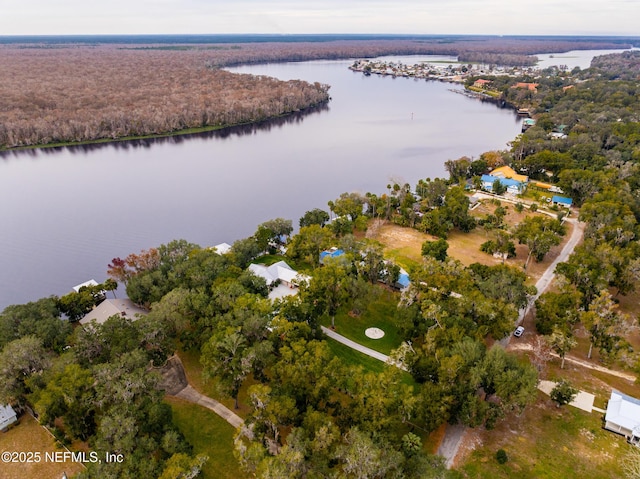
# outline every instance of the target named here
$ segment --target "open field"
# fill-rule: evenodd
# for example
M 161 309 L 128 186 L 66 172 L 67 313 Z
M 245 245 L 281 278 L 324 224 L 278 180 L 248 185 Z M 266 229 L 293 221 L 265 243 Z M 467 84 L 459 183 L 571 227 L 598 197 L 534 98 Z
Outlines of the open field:
M 85 468 L 80 464 L 69 461 L 61 462 L 45 461 L 45 452 L 65 451 L 65 449 L 56 445 L 56 441 L 32 416 L 25 414 L 19 420 L 19 424 L 5 433 L 0 433 L 0 452 L 39 452 L 41 458 L 41 462 L 4 463 L 0 464 L 0 479 L 29 479 L 60 478 L 64 472 L 70 478 Z
M 587 477 L 592 478 L 623 478 L 619 463 L 629 447 L 623 437 L 604 430 L 602 426 L 603 413 L 595 412 L 589 413 L 567 406 L 559 408 L 543 393 L 539 391 L 536 403 L 526 409 L 522 415 L 512 414 L 490 431 L 482 429 L 468 430 L 454 465 L 469 478 L 549 478 L 566 479 Z M 588 368 L 567 360 L 564 369 L 560 369 L 560 358 L 552 358 L 541 373 L 540 378 L 551 380 L 567 379 L 576 388 L 595 395 L 594 406 L 605 410 L 612 388 L 635 397 L 640 397 L 640 386 L 633 381 L 619 377 L 615 373 Z M 532 318 L 528 317 L 524 323 L 528 329 L 521 339 L 511 341 L 508 350 L 522 356 L 526 356 L 535 336 Z M 588 340 L 583 332 L 578 334 L 579 345 L 567 355 L 586 362 L 596 367 L 601 367 L 596 351 L 592 360 L 587 360 Z M 496 463 L 495 454 L 500 447 L 508 453 L 509 461 L 502 465 Z
M 437 238 L 411 228 L 399 226 L 392 223 L 386 223 L 372 227 L 366 236 L 381 242 L 384 246 L 385 256 L 394 261 L 404 268 L 408 270 L 422 262 L 421 250 L 422 244 L 426 241 L 435 241 Z M 451 232 L 447 240 L 449 244 L 447 254 L 467 266 L 475 262 L 491 266 L 500 264 L 502 260 L 480 251 L 480 245 L 492 238 L 491 234 L 484 231 L 480 226 L 468 233 L 463 233 L 455 230 Z M 553 247 L 542 262 L 530 261 L 527 272 L 529 278 L 528 282 L 534 284 L 559 254 L 571 235 L 573 224 L 565 221 L 566 233 L 560 245 Z M 528 215 L 538 215 L 542 213 L 533 213 L 525 209 L 521 214 L 517 212 L 513 204 L 505 202 L 500 204 L 508 210 L 504 220 L 505 224 L 510 228 L 518 224 Z M 506 260 L 506 264 L 523 269 L 529 251 L 525 245 L 519 245 L 516 240 L 516 257 Z M 474 217 L 480 218 L 494 212 L 497 206 L 486 199 L 482 204 L 474 209 L 472 213 Z
M 585 478 L 596 479 L 610 479 L 622 477 L 620 459 L 629 447 L 623 438 L 601 428 L 601 414 L 585 412 L 569 406 L 559 408 L 543 393 L 539 391 L 536 403 L 526 409 L 522 415 L 512 414 L 490 431 L 482 429 L 470 430 L 466 434 L 461 452 L 458 457 L 456 467 L 468 478 L 509 479 L 513 478 L 560 479 Z M 501 466 L 495 459 L 497 449 L 504 449 L 510 460 Z

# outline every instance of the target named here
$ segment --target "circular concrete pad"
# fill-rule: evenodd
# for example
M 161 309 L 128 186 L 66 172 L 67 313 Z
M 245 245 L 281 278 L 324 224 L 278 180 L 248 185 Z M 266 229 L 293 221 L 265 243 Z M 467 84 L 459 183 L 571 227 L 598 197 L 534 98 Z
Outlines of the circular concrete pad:
M 375 339 L 379 339 L 383 337 L 385 333 L 384 332 L 384 331 L 378 328 L 374 327 L 375 328 L 369 328 L 365 330 L 365 334 L 368 338 Z

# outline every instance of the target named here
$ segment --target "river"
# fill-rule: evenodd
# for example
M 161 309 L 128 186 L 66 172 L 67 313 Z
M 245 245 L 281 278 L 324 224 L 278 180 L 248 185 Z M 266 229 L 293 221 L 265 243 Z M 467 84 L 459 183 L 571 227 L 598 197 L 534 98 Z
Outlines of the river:
M 234 241 L 252 234 L 259 223 L 278 216 L 293 220 L 295 227 L 306 210 L 317 207 L 327 209 L 327 202 L 345 191 L 384 192 L 390 180 L 415 184 L 419 178 L 445 176 L 443 162 L 466 155 L 476 157 L 485 151 L 505 148 L 520 131 L 520 120 L 513 112 L 449 91 L 461 87 L 443 83 L 375 76 L 366 77 L 347 68 L 351 61 L 321 61 L 239 67 L 232 71 L 330 83 L 332 101 L 324 108 L 257 126 L 231 129 L 221 132 L 149 141 L 122 142 L 97 146 L 37 150 L 8 153 L 0 158 L 0 307 L 67 293 L 73 286 L 89 279 L 106 280 L 106 268 L 111 259 L 181 238 L 205 246 Z

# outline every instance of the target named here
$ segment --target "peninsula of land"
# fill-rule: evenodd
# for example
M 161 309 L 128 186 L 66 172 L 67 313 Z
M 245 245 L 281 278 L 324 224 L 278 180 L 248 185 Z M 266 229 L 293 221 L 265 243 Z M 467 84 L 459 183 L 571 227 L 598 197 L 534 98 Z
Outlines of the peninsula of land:
M 632 45 L 628 39 L 517 37 L 382 37 L 363 40 L 356 37 L 303 37 L 285 42 L 232 38 L 235 43 L 221 42 L 221 36 L 182 38 L 183 43 L 176 44 L 173 37 L 141 37 L 39 37 L 32 40 L 8 37 L 0 39 L 0 95 L 3 100 L 0 109 L 0 149 L 81 143 L 188 133 L 262 121 L 303 110 L 329 101 L 329 85 L 294 80 L 286 82 L 262 76 L 240 75 L 223 71 L 222 67 L 242 64 L 325 59 L 364 58 L 394 54 L 437 54 L 454 55 L 464 62 L 486 62 L 510 65 L 529 65 L 535 62 L 532 53 L 601 48 L 624 48 Z

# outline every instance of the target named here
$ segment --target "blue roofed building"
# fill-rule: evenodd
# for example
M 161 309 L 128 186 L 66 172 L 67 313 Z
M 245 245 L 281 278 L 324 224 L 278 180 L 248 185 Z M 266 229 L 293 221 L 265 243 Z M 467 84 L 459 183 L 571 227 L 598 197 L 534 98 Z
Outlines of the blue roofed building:
M 486 190 L 491 192 L 493 189 L 493 185 L 496 180 L 500 182 L 507 189 L 507 193 L 514 195 L 519 195 L 524 191 L 526 187 L 526 183 L 513 179 L 501 177 L 486 174 L 481 177 L 482 184 L 482 188 Z
M 572 207 L 572 200 L 573 199 L 560 196 L 553 195 L 551 200 L 552 204 L 562 206 L 568 208 Z

